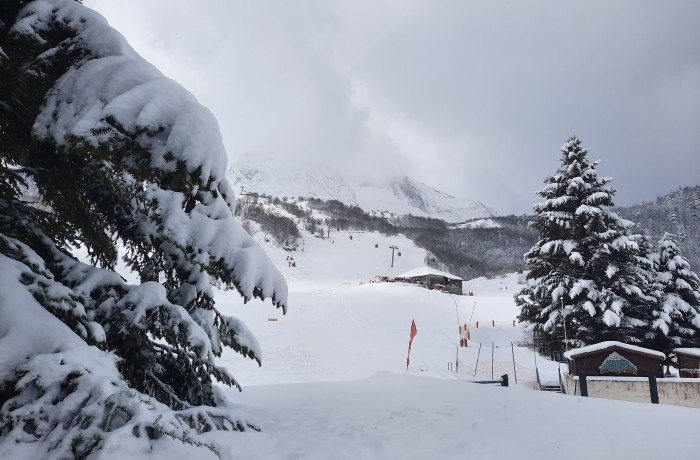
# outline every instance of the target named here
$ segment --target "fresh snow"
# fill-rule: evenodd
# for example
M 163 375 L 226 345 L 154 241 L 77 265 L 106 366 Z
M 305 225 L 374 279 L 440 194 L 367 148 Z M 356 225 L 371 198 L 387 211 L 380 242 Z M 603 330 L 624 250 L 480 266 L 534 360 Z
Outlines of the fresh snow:
M 457 460 L 548 459 L 589 460 L 594 451 L 597 459 L 629 459 L 682 458 L 688 449 L 687 440 L 694 439 L 699 411 L 694 409 L 559 395 L 516 388 L 497 388 L 471 384 L 461 381 L 385 373 L 379 373 L 368 379 L 324 384 L 286 385 L 282 388 L 255 387 L 246 390 L 244 396 L 251 409 L 268 421 L 263 432 L 235 434 L 236 442 L 230 442 L 231 458 L 270 459 L 405 459 L 412 460 L 435 459 Z M 216 439 L 231 438 L 227 433 L 215 433 Z
M 244 305 L 235 297 L 221 292 L 218 303 L 246 321 L 259 339 L 264 353 L 262 368 L 233 354 L 224 355 L 224 364 L 234 370 L 245 390 L 231 398 L 247 406 L 248 415 L 263 425 L 263 432 L 236 433 L 229 447 L 232 458 L 369 459 L 405 458 L 410 459 L 438 458 L 521 459 L 562 458 L 585 459 L 590 457 L 590 449 L 571 449 L 585 440 L 594 440 L 597 458 L 663 458 L 684 453 L 682 438 L 692 435 L 698 413 L 696 409 L 574 397 L 534 391 L 522 380 L 515 386 L 511 357 L 514 352 L 519 372 L 538 367 L 544 382 L 558 383 L 558 364 L 543 359 L 525 348 L 511 348 L 511 341 L 528 340 L 518 325 L 512 326 L 517 312 L 511 295 L 520 288 L 520 274 L 464 281 L 465 291 L 472 291 L 474 296 L 457 296 L 401 283 L 370 282 L 379 274 L 394 276 L 422 263 L 424 252 L 403 236 L 390 237 L 370 232 L 338 232 L 325 240 L 305 234 L 304 251 L 289 252 L 267 245 L 266 249 L 290 283 L 290 314 L 271 318 L 251 304 Z M 512 387 L 500 388 L 469 384 L 477 357 L 488 367 L 494 343 L 495 379 L 507 371 Z M 448 361 L 453 365 L 457 354 L 458 324 L 470 323 L 471 340 L 468 347 L 459 349 L 460 367 L 467 372 L 454 373 L 447 370 Z M 408 371 L 405 363 L 411 320 L 417 324 Z M 402 253 L 392 269 L 390 245 L 398 245 Z M 664 425 L 663 435 L 674 441 L 660 444 L 656 435 Z M 489 368 L 479 370 L 477 379 L 490 379 Z M 293 255 L 298 267 L 287 267 L 286 255 Z M 232 435 L 213 432 L 212 437 L 220 441 Z M 633 437 L 639 442 L 619 444 L 618 439 Z
M 700 348 L 676 348 L 672 350 L 675 353 L 679 353 L 700 358 Z
M 429 275 L 434 275 L 446 277 L 446 278 L 456 280 L 463 280 L 459 277 L 446 272 L 431 268 L 432 267 L 422 266 L 401 274 L 397 275 L 397 278 L 406 278 L 419 277 Z
M 462 367 L 474 363 L 479 352 L 481 362 L 489 362 L 493 341 L 495 361 L 512 364 L 510 342 L 525 339 L 525 334 L 511 323 L 517 313 L 511 296 L 520 286 L 520 275 L 465 281 L 465 291 L 472 291 L 474 296 L 456 296 L 405 284 L 371 282 L 377 274 L 394 276 L 422 263 L 424 252 L 402 236 L 387 237 L 375 233 L 353 232 L 334 232 L 328 240 L 305 234 L 304 251 L 290 252 L 262 243 L 289 283 L 289 314 L 269 316 L 259 301 L 243 304 L 237 293 L 217 291 L 217 303 L 225 313 L 238 315 L 258 337 L 262 351 L 262 368 L 237 354 L 225 352 L 221 363 L 233 370 L 244 390 L 223 389 L 244 410 L 246 418 L 262 426 L 262 432 L 213 432 L 205 435 L 218 446 L 224 459 L 390 459 L 461 458 L 498 459 L 588 459 L 593 445 L 597 458 L 667 458 L 684 454 L 683 439 L 693 439 L 698 413 L 696 409 L 567 396 L 534 391 L 524 384 L 514 385 L 514 375 L 508 370 L 512 387 L 504 388 L 471 384 L 472 374 L 448 372 L 447 363 L 456 359 L 459 323 L 470 323 L 472 342 L 459 350 Z M 142 443 L 131 443 L 109 444 L 99 459 L 106 460 L 133 458 L 203 460 L 216 458 L 210 451 L 158 441 L 148 455 Z M 558 364 L 543 360 L 525 348 L 514 348 L 517 365 L 533 369 L 536 362 L 544 378 L 556 383 Z M 419 332 L 414 339 L 409 370 L 405 365 L 411 319 L 415 320 Z M 398 245 L 402 253 L 391 268 L 391 245 Z M 298 267 L 288 267 L 286 257 L 292 254 Z M 578 450 L 583 438 L 594 444 Z M 633 437 L 634 443 L 618 442 Z M 661 432 L 666 442 L 657 441 Z
M 563 355 L 568 359 L 575 357 L 589 354 L 615 346 L 623 349 L 651 355 L 659 358 L 660 359 L 665 359 L 665 355 L 663 353 L 653 350 L 623 343 L 616 341 L 607 341 L 583 347 L 568 351 Z

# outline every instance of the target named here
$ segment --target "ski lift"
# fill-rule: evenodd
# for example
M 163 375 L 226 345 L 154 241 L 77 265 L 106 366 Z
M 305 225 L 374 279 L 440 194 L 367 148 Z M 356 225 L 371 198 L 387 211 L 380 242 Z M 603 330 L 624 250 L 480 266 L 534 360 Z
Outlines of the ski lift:
M 401 251 L 397 252 L 397 256 L 401 256 L 401 252 L 399 252 Z

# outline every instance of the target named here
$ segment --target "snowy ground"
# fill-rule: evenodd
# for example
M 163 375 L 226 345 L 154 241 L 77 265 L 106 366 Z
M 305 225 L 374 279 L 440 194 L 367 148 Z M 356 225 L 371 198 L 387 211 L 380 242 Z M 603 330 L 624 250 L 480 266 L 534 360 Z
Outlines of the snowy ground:
M 473 296 L 456 296 L 405 284 L 372 282 L 378 274 L 393 276 L 424 264 L 424 251 L 402 236 L 388 237 L 362 232 L 335 232 L 327 240 L 305 235 L 304 251 L 289 252 L 268 245 L 265 249 L 290 283 L 289 312 L 286 316 L 266 303 L 254 301 L 244 305 L 236 292 L 219 292 L 217 298 L 219 308 L 244 320 L 256 335 L 263 350 L 263 367 L 230 352 L 223 355 L 222 364 L 231 368 L 245 391 L 228 390 L 250 419 L 263 426 L 263 432 L 211 433 L 224 458 L 243 459 L 528 459 L 590 459 L 593 451 L 597 459 L 623 459 L 688 458 L 686 439 L 694 439 L 700 414 L 697 409 L 575 397 L 531 390 L 536 364 L 544 381 L 557 382 L 557 364 L 535 356 L 526 348 L 511 348 L 511 342 L 527 339 L 518 325 L 512 326 L 517 313 L 512 297 L 519 287 L 517 274 L 490 279 L 478 278 L 463 285 Z M 115 446 L 105 451 L 104 458 L 210 459 L 216 457 L 207 450 L 162 443 L 154 456 L 133 446 Z M 459 324 L 470 323 L 471 339 L 468 347 L 459 349 L 460 373 L 448 371 L 448 363 L 455 369 Z M 508 372 L 511 384 L 509 388 L 483 386 L 468 381 L 491 379 L 491 352 L 494 378 Z M 409 370 L 405 366 L 410 324 L 414 318 L 417 326 Z M 400 253 L 391 268 L 391 245 L 399 246 Z M 513 355 L 517 366 L 518 384 L 514 386 Z M 291 267 L 286 257 L 293 256 L 297 267 Z
M 267 251 L 285 274 L 290 287 L 290 309 L 286 317 L 259 301 L 243 305 L 236 294 L 222 292 L 218 299 L 220 308 L 243 319 L 257 336 L 263 349 L 263 368 L 232 353 L 223 355 L 223 364 L 231 368 L 245 390 L 230 396 L 245 406 L 247 413 L 265 427 L 263 432 L 223 433 L 212 435 L 233 458 L 298 459 L 474 458 L 483 459 L 590 458 L 594 450 L 596 458 L 663 458 L 688 454 L 683 439 L 692 439 L 700 412 L 694 409 L 579 398 L 530 390 L 527 372 L 537 365 L 544 380 L 556 381 L 558 365 L 535 356 L 526 348 L 511 349 L 511 342 L 526 339 L 514 320 L 517 312 L 511 297 L 518 288 L 518 275 L 474 280 L 464 283 L 473 296 L 456 296 L 402 284 L 369 282 L 377 275 L 395 275 L 424 264 L 424 252 L 403 237 L 385 237 L 370 233 L 337 232 L 328 241 L 307 236 L 303 252 L 288 253 L 272 246 Z M 492 343 L 495 377 L 507 372 L 513 384 L 513 352 L 520 377 L 519 385 L 503 388 L 472 384 L 478 354 L 481 362 L 476 379 L 490 379 Z M 459 349 L 460 373 L 448 371 L 448 363 L 455 364 L 459 324 L 470 322 L 472 340 L 467 348 Z M 417 326 L 409 370 L 405 367 L 410 324 L 414 318 Z M 391 269 L 391 244 L 397 245 L 402 254 Z M 286 257 L 292 254 L 298 266 L 289 268 Z
M 338 232 L 329 240 L 307 237 L 304 250 L 292 253 L 270 248 L 271 256 L 280 263 L 290 287 L 290 312 L 285 317 L 272 310 L 263 313 L 260 303 L 243 305 L 236 293 L 221 293 L 217 303 L 226 313 L 238 316 L 255 332 L 263 348 L 263 368 L 232 353 L 223 355 L 223 363 L 232 369 L 242 385 L 329 381 L 367 378 L 379 371 L 404 372 L 410 323 L 415 320 L 419 332 L 414 340 L 409 371 L 454 378 L 469 378 L 466 374 L 455 375 L 447 372 L 448 363 L 455 365 L 460 324 L 471 322 L 471 346 L 459 350 L 460 364 L 475 364 L 477 359 L 490 361 L 492 342 L 495 362 L 508 363 L 513 379 L 511 342 L 525 339 L 519 325 L 513 326 L 517 311 L 510 296 L 518 289 L 517 274 L 491 280 L 479 279 L 465 283 L 465 289 L 473 292 L 474 296 L 456 296 L 407 284 L 371 282 L 378 275 L 395 275 L 424 264 L 424 251 L 403 237 L 385 237 L 372 233 L 358 233 Z M 525 348 L 516 351 L 516 362 L 534 369 L 535 356 Z M 398 246 L 402 256 L 395 256 L 392 269 L 390 245 Z M 556 368 L 540 363 L 556 380 Z M 289 267 L 286 258 L 292 254 L 297 267 Z
M 228 444 L 233 458 L 276 459 L 479 459 L 620 459 L 689 458 L 687 439 L 695 439 L 699 411 L 693 409 L 571 397 L 517 388 L 487 387 L 464 382 L 382 373 L 365 380 L 322 384 L 318 383 L 250 388 L 244 391 L 250 410 L 266 422 L 263 433 L 218 434 L 217 439 Z

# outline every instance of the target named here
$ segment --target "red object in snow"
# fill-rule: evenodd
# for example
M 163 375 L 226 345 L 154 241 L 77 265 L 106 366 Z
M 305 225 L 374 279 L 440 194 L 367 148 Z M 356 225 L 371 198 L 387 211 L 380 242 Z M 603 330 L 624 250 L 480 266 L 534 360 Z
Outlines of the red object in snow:
M 412 320 L 412 324 L 411 326 L 409 344 L 408 348 L 407 363 L 407 369 L 408 369 L 410 361 L 410 354 L 411 350 L 412 342 L 417 333 L 417 328 L 415 324 L 415 320 Z

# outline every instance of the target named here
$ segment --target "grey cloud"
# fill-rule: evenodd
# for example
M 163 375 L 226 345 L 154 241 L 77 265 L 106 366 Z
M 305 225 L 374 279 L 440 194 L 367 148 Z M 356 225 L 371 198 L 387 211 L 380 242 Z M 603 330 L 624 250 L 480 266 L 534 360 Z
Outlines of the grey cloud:
M 446 192 L 481 200 L 503 213 L 529 213 L 544 176 L 557 168 L 559 146 L 574 132 L 581 137 L 593 157 L 603 159 L 599 172 L 613 177 L 620 205 L 653 198 L 678 186 L 698 184 L 700 164 L 700 3 L 691 0 L 660 2 L 486 1 L 436 0 L 431 2 L 390 0 L 366 2 L 352 0 L 283 2 L 213 1 L 202 3 L 160 0 L 136 1 L 85 0 L 85 5 L 101 10 L 144 56 L 197 95 L 218 117 L 230 156 L 248 153 L 278 157 L 282 161 L 326 162 L 358 171 L 371 164 L 368 174 L 406 172 Z

